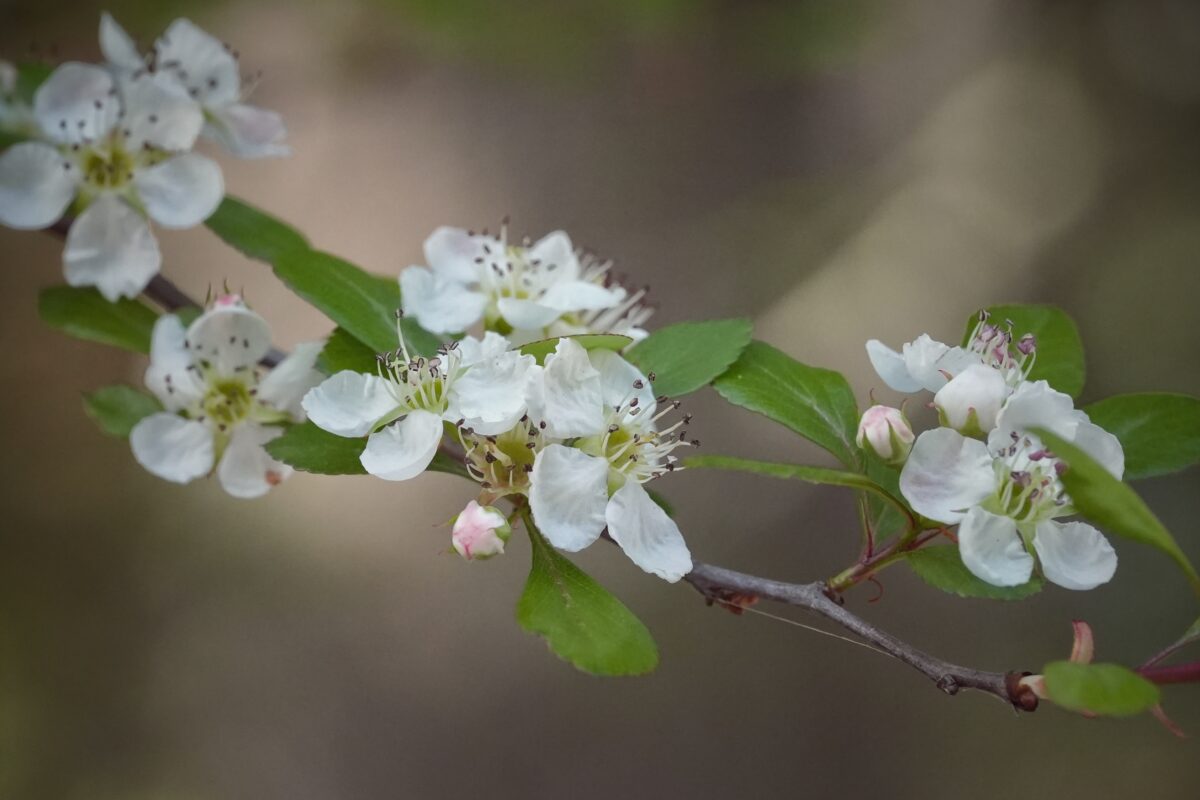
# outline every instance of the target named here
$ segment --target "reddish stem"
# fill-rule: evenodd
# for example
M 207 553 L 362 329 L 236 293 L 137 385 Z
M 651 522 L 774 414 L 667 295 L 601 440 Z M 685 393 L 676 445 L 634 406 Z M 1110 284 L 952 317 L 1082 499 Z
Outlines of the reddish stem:
M 1181 664 L 1163 666 L 1141 667 L 1134 670 L 1143 677 L 1156 684 L 1168 684 L 1200 682 L 1200 661 Z

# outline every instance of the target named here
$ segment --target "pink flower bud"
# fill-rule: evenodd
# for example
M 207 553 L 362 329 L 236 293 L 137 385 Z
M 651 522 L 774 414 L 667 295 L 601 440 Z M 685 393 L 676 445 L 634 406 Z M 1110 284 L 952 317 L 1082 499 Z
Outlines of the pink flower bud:
M 504 552 L 504 546 L 511 534 L 511 528 L 503 514 L 491 506 L 481 506 L 472 499 L 454 521 L 452 532 L 452 546 L 466 560 L 485 559 Z
M 907 420 L 899 409 L 881 405 L 871 406 L 863 415 L 858 428 L 856 440 L 859 447 L 873 452 L 886 463 L 897 465 L 905 461 L 911 449 L 915 437 Z

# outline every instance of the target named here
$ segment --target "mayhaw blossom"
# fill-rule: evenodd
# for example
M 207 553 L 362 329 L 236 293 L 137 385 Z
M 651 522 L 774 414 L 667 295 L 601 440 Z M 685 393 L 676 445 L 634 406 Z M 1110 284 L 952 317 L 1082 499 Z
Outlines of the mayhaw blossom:
M 37 136 L 38 129 L 31 106 L 18 95 L 18 71 L 14 65 L 9 62 L 0 60 L 0 132 L 22 138 Z
M 304 421 L 300 399 L 322 376 L 313 368 L 323 343 L 304 343 L 262 377 L 257 365 L 270 348 L 270 332 L 263 318 L 247 308 L 237 295 L 220 296 L 212 307 L 186 329 L 176 315 L 165 315 L 155 323 L 149 366 L 145 379 L 147 387 L 157 396 L 166 410 L 144 418 L 132 429 L 130 440 L 134 456 L 150 473 L 171 482 L 186 483 L 210 473 L 214 469 L 223 488 L 231 495 L 244 498 L 259 497 L 291 474 L 292 469 L 271 457 L 263 446 L 284 432 L 284 425 Z
M 928 334 L 923 334 L 897 352 L 877 340 L 868 340 L 866 347 L 871 363 L 882 380 L 893 390 L 908 393 L 924 390 L 937 392 L 957 378 L 972 366 L 981 365 L 997 370 L 1006 389 L 1005 396 L 1027 379 L 1036 358 L 1036 340 L 1032 334 L 1026 334 L 1014 342 L 1011 322 L 1004 328 L 990 323 L 988 312 L 983 311 L 966 347 L 950 346 L 932 339 Z M 980 392 L 979 406 L 991 407 L 994 403 L 996 382 L 979 382 L 977 375 L 954 393 L 955 401 L 968 400 L 974 392 Z
M 1117 556 L 1101 532 L 1083 522 L 1059 523 L 1054 519 L 1075 514 L 1059 476 L 1065 467 L 1032 431 L 1040 427 L 1076 445 L 1119 479 L 1124 471 L 1124 455 L 1119 441 L 1074 408 L 1070 397 L 1050 388 L 1044 380 L 1021 384 L 1004 405 L 986 444 L 945 427 L 927 431 L 918 438 L 900 476 L 900 490 L 916 512 L 936 522 L 959 525 L 957 537 L 963 562 L 978 578 L 997 586 L 1021 585 L 1030 579 L 1035 563 L 1030 547 L 1037 556 L 1046 579 L 1068 589 L 1087 590 L 1109 581 L 1116 570 Z
M 167 228 L 187 228 L 199 224 L 217 208 L 225 192 L 220 168 L 210 159 L 190 151 L 204 122 L 197 105 L 163 87 L 161 82 L 149 74 L 122 83 L 120 89 L 109 72 L 99 67 L 72 62 L 59 66 L 35 93 L 34 112 L 43 141 L 21 142 L 0 154 L 0 222 L 20 230 L 50 227 L 69 211 L 77 215 L 68 232 L 63 258 L 66 281 L 73 286 L 94 286 L 109 300 L 136 296 L 159 270 L 162 257 L 146 217 Z
M 530 417 L 537 420 L 545 435 L 559 441 L 546 444 L 535 456 L 530 473 L 529 502 L 536 524 L 551 543 L 562 550 L 578 551 L 595 542 L 607 527 L 608 534 L 639 567 L 668 581 L 675 582 L 692 569 L 691 555 L 676 524 L 649 495 L 642 484 L 675 469 L 673 450 L 688 443 L 682 429 L 689 420 L 688 416 L 659 431 L 656 423 L 679 405 L 653 395 L 650 380 L 617 354 L 607 350 L 586 351 L 572 339 L 562 339 L 535 378 L 535 391 L 530 401 Z
M 552 336 L 586 332 L 617 332 L 639 338 L 646 334 L 640 327 L 652 312 L 641 304 L 645 290 L 631 292 L 611 280 L 609 263 L 597 262 L 587 256 L 580 257 L 566 233 L 557 230 L 534 243 L 511 244 L 504 226 L 499 236 L 476 234 L 458 228 L 440 227 L 423 244 L 427 266 L 409 266 L 400 275 L 403 309 L 428 330 L 441 334 L 463 332 L 482 320 L 488 329 L 501 331 L 518 344 Z
M 503 514 L 492 506 L 481 506 L 473 499 L 456 518 L 453 525 L 451 538 L 453 549 L 466 560 L 485 559 L 504 553 L 505 544 L 511 536 L 511 527 Z
M 1012 390 L 999 370 L 985 364 L 972 364 L 957 374 L 934 394 L 933 405 L 938 411 L 940 423 L 969 436 L 984 436 L 995 427 L 998 414 Z
M 143 56 L 128 33 L 106 12 L 101 18 L 100 41 L 102 52 L 113 70 L 120 76 L 135 76 L 148 69 L 168 79 L 168 84 L 203 108 L 205 124 L 203 133 L 218 142 L 234 155 L 243 158 L 253 158 L 290 155 L 290 149 L 286 143 L 286 128 L 279 113 L 243 103 L 248 91 L 243 90 L 237 54 L 228 46 L 184 18 L 176 19 L 156 42 L 151 57 Z
M 855 440 L 859 447 L 872 452 L 887 464 L 900 465 L 906 460 L 915 438 L 911 426 L 901 410 L 883 405 L 874 405 L 866 410 L 861 417 Z
M 432 358 L 411 355 L 401 331 L 399 349 L 380 356 L 377 376 L 344 370 L 326 380 L 307 394 L 302 404 L 314 424 L 335 435 L 352 438 L 368 436 L 367 444 L 359 459 L 368 473 L 387 480 L 409 480 L 424 471 L 437 452 L 446 421 L 488 436 L 510 430 L 526 413 L 526 395 L 529 373 L 535 365 L 535 358 L 510 350 L 506 338 L 490 332 L 481 340 L 468 337 L 440 349 Z

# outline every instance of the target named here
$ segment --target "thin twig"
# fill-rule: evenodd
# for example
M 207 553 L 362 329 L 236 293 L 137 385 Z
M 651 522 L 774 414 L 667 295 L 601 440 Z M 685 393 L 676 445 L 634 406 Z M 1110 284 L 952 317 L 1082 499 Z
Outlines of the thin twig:
M 988 672 L 965 667 L 941 660 L 920 650 L 881 630 L 849 611 L 828 596 L 826 583 L 792 584 L 754 576 L 707 564 L 696 563 L 685 579 L 707 598 L 721 600 L 731 597 L 756 597 L 803 608 L 838 624 L 891 656 L 916 669 L 930 679 L 946 694 L 953 695 L 964 689 L 971 689 L 995 695 L 1021 710 L 1032 711 L 1037 707 L 1037 698 L 1018 684 L 1021 673 Z

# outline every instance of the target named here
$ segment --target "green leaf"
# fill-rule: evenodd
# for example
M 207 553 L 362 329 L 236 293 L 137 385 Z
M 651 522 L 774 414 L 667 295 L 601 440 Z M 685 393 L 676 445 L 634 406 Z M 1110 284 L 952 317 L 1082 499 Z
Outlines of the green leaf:
M 4 149 L 27 140 L 27 137 L 17 133 L 9 131 L 0 130 L 0 150 Z
M 650 497 L 668 516 L 673 518 L 675 514 L 675 510 L 672 504 L 663 496 L 658 492 L 652 489 L 646 489 L 647 493 Z
M 248 256 L 272 264 L 277 276 L 292 290 L 376 353 L 394 350 L 398 345 L 395 314 L 401 303 L 398 279 L 376 276 L 345 260 L 310 247 L 306 239 L 294 228 L 235 198 L 227 197 L 205 224 L 225 241 Z M 408 347 L 413 354 L 432 355 L 442 343 L 438 338 L 421 328 L 415 321 L 405 319 L 402 324 Z
M 135 425 L 145 417 L 163 410 L 162 405 L 155 397 L 125 385 L 113 385 L 84 395 L 84 405 L 86 413 L 93 419 L 104 432 L 114 437 L 127 438 Z
M 781 479 L 796 479 L 815 484 L 834 485 L 863 490 L 877 494 L 895 504 L 901 503 L 898 497 L 890 496 L 887 491 L 864 474 L 812 466 L 776 463 L 719 455 L 690 456 L 682 461 L 683 467 L 691 469 L 701 468 L 748 472 Z
M 896 505 L 896 500 L 903 497 L 899 487 L 899 469 L 889 466 L 872 454 L 865 453 L 863 457 L 866 464 L 866 476 L 886 491 L 890 498 L 877 493 L 865 492 L 863 496 L 865 500 L 865 523 L 871 526 L 874 544 L 877 547 L 907 530 L 910 524 L 909 517 Z
M 828 450 L 847 466 L 856 469 L 861 465 L 860 452 L 854 442 L 858 413 L 853 393 L 848 383 L 840 373 L 803 364 L 765 343 L 755 341 L 746 347 L 738 361 L 714 382 L 714 387 L 729 402 L 764 415 Z
M 39 296 L 39 316 L 49 325 L 77 338 L 114 346 L 141 353 L 149 353 L 151 334 L 158 315 L 147 306 L 137 300 L 122 299 L 114 303 L 108 301 L 94 289 L 61 286 L 43 289 Z
M 289 252 L 309 249 L 309 244 L 300 232 L 283 222 L 231 196 L 227 195 L 214 213 L 205 221 L 205 225 L 215 232 L 220 238 L 249 257 L 270 263 Z
M 657 646 L 645 626 L 625 605 L 554 549 L 527 520 L 532 552 L 532 568 L 516 609 L 518 622 L 525 630 L 544 637 L 552 651 L 581 670 L 596 675 L 611 676 L 638 675 L 652 671 L 658 664 Z
M 1200 577 L 1173 537 L 1134 491 L 1131 487 L 1113 477 L 1099 464 L 1080 449 L 1047 431 L 1035 428 L 1035 432 L 1054 454 L 1069 465 L 1060 477 L 1078 513 L 1118 535 L 1157 548 L 1171 557 L 1187 576 L 1195 590 L 1200 594 Z
M 957 546 L 934 546 L 914 550 L 906 556 L 905 560 L 917 575 L 928 584 L 945 592 L 963 597 L 982 598 L 1001 600 L 1016 600 L 1025 598 L 1037 593 L 1043 588 L 1044 581 L 1036 575 L 1027 583 L 1012 587 L 998 587 L 984 582 L 969 571 L 963 563 Z
M 1011 320 L 1013 334 L 1018 339 L 1026 333 L 1034 334 L 1037 341 L 1036 361 L 1029 375 L 1030 380 L 1045 380 L 1054 388 L 1076 398 L 1082 390 L 1085 379 L 1085 363 L 1082 341 L 1074 321 L 1062 310 L 1054 306 L 1013 304 L 992 306 L 987 309 L 991 316 L 991 323 L 1003 326 Z M 977 316 L 972 316 L 967 323 L 964 344 L 968 342 L 978 322 Z
M 729 319 L 713 321 L 680 323 L 658 330 L 632 347 L 625 356 L 646 374 L 653 372 L 656 376 L 653 386 L 656 393 L 676 397 L 690 393 L 712 382 L 732 365 L 750 342 L 752 333 L 752 323 L 745 319 Z
M 336 328 L 329 337 L 321 353 L 319 363 L 322 370 L 331 375 L 344 369 L 362 373 L 375 374 L 377 361 L 376 353 L 342 328 Z
M 1130 716 L 1148 710 L 1159 703 L 1160 693 L 1157 686 L 1125 667 L 1115 664 L 1085 664 L 1066 661 L 1057 661 L 1046 665 L 1043 671 L 1047 693 L 1052 701 L 1070 710 L 1112 716 Z
M 581 334 L 571 336 L 550 338 L 531 342 L 519 348 L 521 353 L 534 356 L 538 364 L 543 364 L 547 356 L 555 351 L 560 338 L 568 338 L 578 343 L 587 351 L 600 349 L 620 352 L 633 341 L 630 337 L 614 334 Z
M 1116 436 L 1121 442 L 1125 455 L 1125 479 L 1132 480 L 1171 473 L 1200 462 L 1200 399 L 1188 395 L 1164 393 L 1145 393 L 1114 396 L 1090 405 L 1084 409 L 1093 422 Z
M 32 106 L 36 91 L 55 70 L 56 65 L 42 62 L 22 62 L 17 65 L 17 76 L 15 88 L 15 95 L 26 104 Z
M 266 451 L 278 460 L 300 471 L 331 475 L 359 475 L 367 473 L 360 461 L 360 456 L 366 445 L 366 438 L 345 438 L 326 432 L 309 421 L 301 424 L 290 426 L 283 435 L 266 444 Z M 426 470 L 465 477 L 469 477 L 463 464 L 439 452 Z

